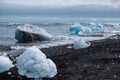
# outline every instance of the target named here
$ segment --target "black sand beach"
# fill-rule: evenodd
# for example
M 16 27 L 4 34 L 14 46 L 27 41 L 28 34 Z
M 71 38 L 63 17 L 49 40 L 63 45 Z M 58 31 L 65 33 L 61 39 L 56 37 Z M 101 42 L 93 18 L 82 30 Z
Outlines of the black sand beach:
M 106 39 L 93 41 L 91 42 L 91 46 L 87 48 L 83 49 L 75 50 L 73 48 L 69 48 L 74 46 L 72 44 L 61 46 L 47 48 L 41 49 L 47 56 L 48 58 L 52 59 L 55 63 L 57 67 L 58 71 L 58 74 L 53 78 L 45 78 L 42 80 L 120 80 L 120 35 L 115 35 L 117 36 L 113 36 Z M 21 80 L 20 78 L 11 77 L 5 72 L 0 74 L 0 80 Z M 28 79 L 25 77 L 23 77 L 22 80 L 32 80 L 33 79 Z M 17 74 L 15 70 L 17 69 L 13 70 L 10 71 L 13 71 L 12 74 Z M 24 50 L 21 50 L 21 52 L 18 51 L 18 53 L 20 53 Z M 9 51 L 8 52 L 9 54 Z

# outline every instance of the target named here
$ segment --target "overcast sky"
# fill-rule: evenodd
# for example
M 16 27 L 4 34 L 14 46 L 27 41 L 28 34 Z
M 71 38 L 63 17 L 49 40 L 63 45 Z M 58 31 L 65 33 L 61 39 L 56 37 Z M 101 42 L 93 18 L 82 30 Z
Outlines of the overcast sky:
M 56 15 L 71 15 L 75 16 L 73 15 L 84 16 L 94 16 L 103 17 L 101 16 L 106 17 L 104 16 L 109 17 L 120 17 L 120 0 L 0 0 L 0 13 L 3 14 L 43 14 L 50 15 L 48 14 L 53 15 L 51 14 Z

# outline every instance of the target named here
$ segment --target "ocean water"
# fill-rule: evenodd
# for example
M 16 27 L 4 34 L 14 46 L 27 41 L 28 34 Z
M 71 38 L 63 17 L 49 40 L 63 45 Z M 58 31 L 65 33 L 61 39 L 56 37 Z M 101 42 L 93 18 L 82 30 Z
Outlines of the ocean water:
M 111 31 L 118 31 L 120 30 L 118 27 L 117 29 L 112 26 L 119 25 L 120 20 L 119 18 L 115 19 L 110 19 L 102 18 L 104 19 L 93 18 L 89 19 L 91 18 L 86 19 L 76 18 L 61 18 L 63 17 L 58 18 L 44 17 L 32 17 L 34 16 L 30 17 L 31 16 L 23 17 L 25 16 L 20 17 L 16 16 L 12 17 L 6 16 L 7 17 L 0 16 L 0 45 L 12 45 L 16 44 L 17 40 L 14 38 L 15 34 L 16 27 L 26 24 L 31 24 L 38 27 L 45 29 L 48 33 L 52 34 L 52 35 L 60 38 L 61 37 L 66 39 L 67 37 L 67 39 L 72 37 L 73 39 L 76 38 L 76 36 L 73 35 L 70 35 L 69 31 L 69 27 L 74 24 L 77 23 L 81 23 L 81 25 L 89 27 L 88 23 L 94 22 L 95 23 L 101 23 Z M 62 44 L 62 42 L 59 43 Z M 77 38 L 78 37 L 79 37 L 78 35 Z M 91 39 L 93 39 L 92 37 Z M 70 41 L 69 43 L 71 43 Z M 51 45 L 50 43 L 49 45 Z M 53 45 L 53 42 L 52 43 Z
M 21 23 L 10 23 L 6 22 L 8 23 L 4 22 L 5 23 L 1 22 L 0 23 L 0 45 L 15 44 L 17 42 L 14 37 L 15 37 L 15 31 L 17 27 L 26 24 L 24 23 L 25 24 Z M 56 23 L 34 23 L 32 24 L 31 22 L 31 26 L 32 25 L 42 28 L 52 35 L 55 36 L 69 36 L 69 28 L 71 24 Z

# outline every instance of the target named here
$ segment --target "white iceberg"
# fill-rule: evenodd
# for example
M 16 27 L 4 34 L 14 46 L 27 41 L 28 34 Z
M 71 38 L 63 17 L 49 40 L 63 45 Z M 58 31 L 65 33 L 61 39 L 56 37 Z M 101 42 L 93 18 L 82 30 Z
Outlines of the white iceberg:
M 53 77 L 57 74 L 57 70 L 56 66 L 52 60 L 46 58 L 46 55 L 37 48 L 35 47 L 30 47 L 32 48 L 28 48 L 24 53 L 23 51 L 23 54 L 18 57 L 17 60 L 17 65 L 18 71 L 20 75 L 24 75 L 28 77 L 29 78 L 38 78 L 49 77 Z
M 80 49 L 89 47 L 91 44 L 90 42 L 86 42 L 82 39 L 81 38 L 77 40 L 74 42 L 74 49 Z
M 2 55 L 0 55 L 0 73 L 7 71 L 14 66 L 12 63 L 12 62 L 7 56 L 6 58 L 6 53 Z M 1 54 L 1 53 L 0 52 L 0 54 Z

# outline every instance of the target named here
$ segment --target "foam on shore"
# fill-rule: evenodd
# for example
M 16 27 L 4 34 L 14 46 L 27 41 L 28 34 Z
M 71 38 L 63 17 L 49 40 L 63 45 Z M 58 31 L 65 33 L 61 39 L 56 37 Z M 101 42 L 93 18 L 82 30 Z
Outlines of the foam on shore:
M 107 35 L 103 37 L 87 37 L 73 36 L 71 37 L 63 36 L 58 37 L 57 36 L 58 40 L 54 40 L 50 41 L 43 43 L 45 42 L 42 43 L 41 41 L 39 45 L 39 43 L 37 43 L 30 45 L 25 45 L 27 46 L 23 45 L 18 45 L 10 46 L 11 49 L 24 49 L 28 48 L 32 46 L 36 46 L 36 47 L 41 49 L 42 48 L 47 48 L 55 46 L 65 45 L 69 44 L 73 44 L 75 40 L 79 40 L 77 39 L 82 38 L 86 41 L 91 41 L 98 40 L 105 39 L 111 36 L 115 35 L 117 34 L 111 34 Z M 29 44 L 28 42 L 27 44 Z

